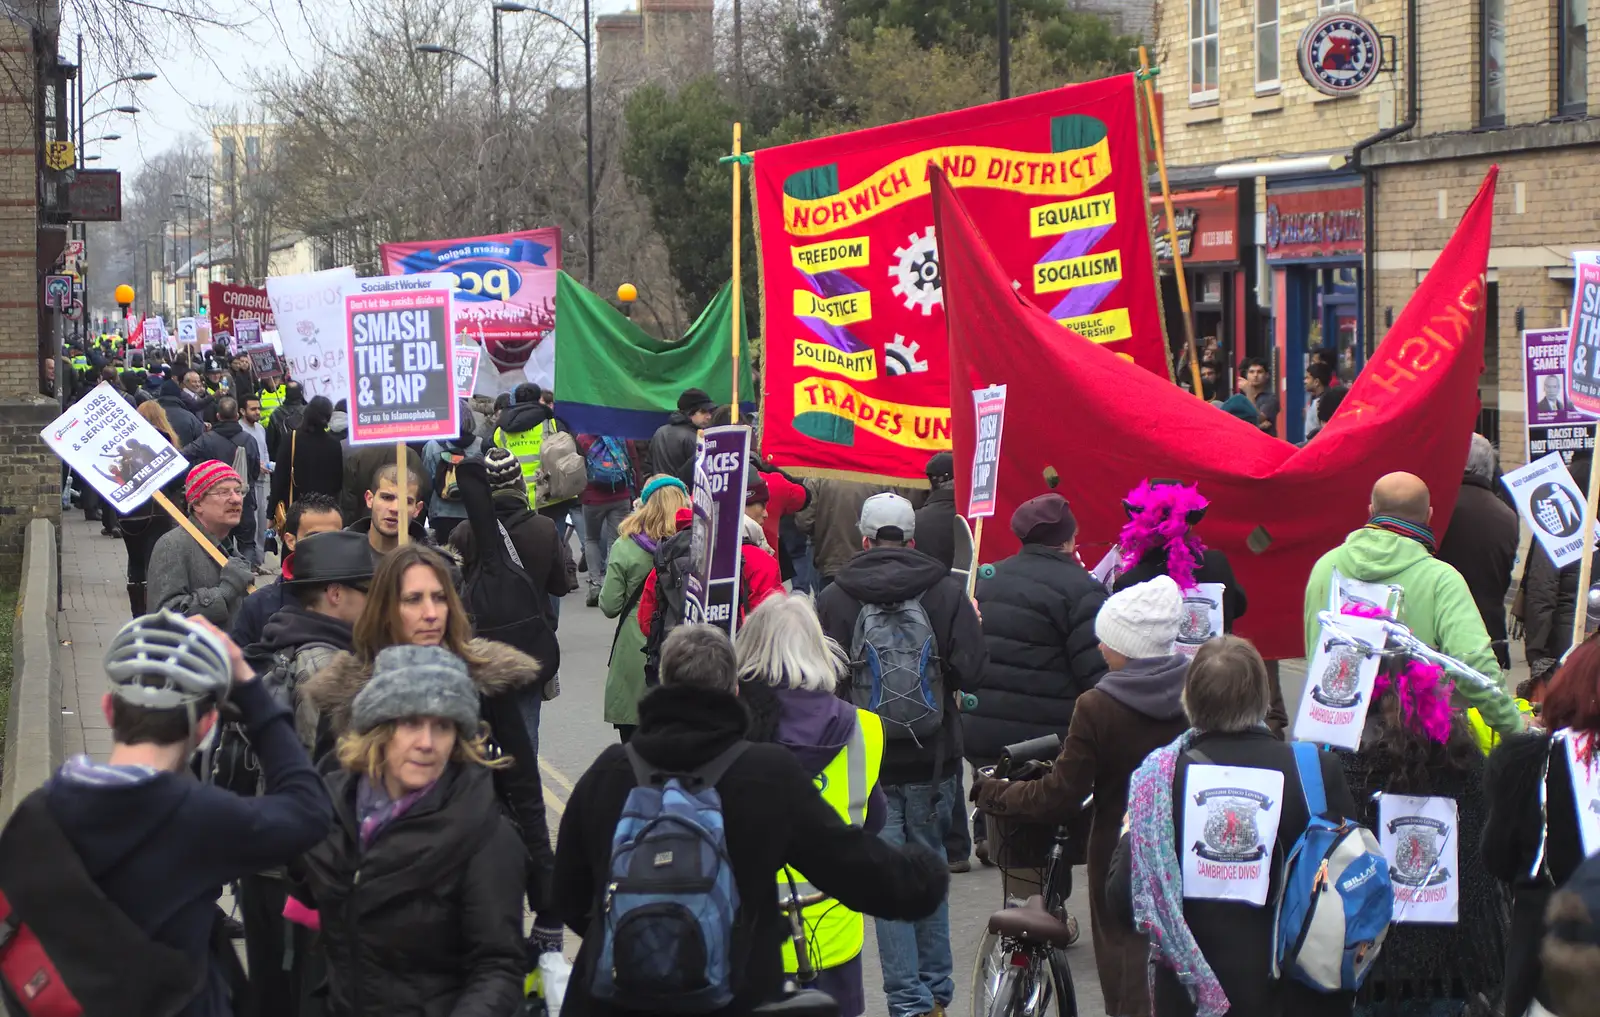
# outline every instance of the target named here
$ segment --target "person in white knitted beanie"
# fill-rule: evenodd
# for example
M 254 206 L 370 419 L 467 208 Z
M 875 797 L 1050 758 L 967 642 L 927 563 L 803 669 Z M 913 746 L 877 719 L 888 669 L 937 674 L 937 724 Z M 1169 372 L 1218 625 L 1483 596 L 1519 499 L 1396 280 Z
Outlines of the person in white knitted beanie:
M 1182 594 L 1176 582 L 1166 575 L 1158 576 L 1122 590 L 1106 600 L 1096 617 L 1095 630 L 1110 671 L 1121 671 L 1130 660 L 1164 657 L 1173 654 L 1183 606 Z

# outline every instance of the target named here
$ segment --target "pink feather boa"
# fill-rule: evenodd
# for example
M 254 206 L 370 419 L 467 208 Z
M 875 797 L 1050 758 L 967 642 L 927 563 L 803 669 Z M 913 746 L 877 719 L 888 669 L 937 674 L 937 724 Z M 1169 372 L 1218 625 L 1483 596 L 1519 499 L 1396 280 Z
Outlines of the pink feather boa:
M 1189 513 L 1206 508 L 1209 504 L 1196 487 L 1173 484 L 1153 487 L 1147 479 L 1127 496 L 1126 501 L 1133 510 L 1129 520 L 1120 531 L 1121 568 L 1125 571 L 1135 566 L 1147 553 L 1162 548 L 1167 552 L 1167 573 L 1184 592 L 1196 588 L 1194 575 L 1201 562 L 1206 547 L 1192 534 L 1187 519 Z
M 1393 688 L 1402 708 L 1402 718 L 1407 728 L 1440 744 L 1449 740 L 1452 724 L 1452 708 L 1450 704 L 1453 682 L 1446 679 L 1443 667 L 1411 657 L 1397 677 L 1381 671 L 1376 680 L 1374 697 L 1379 698 Z M 1367 618 L 1391 618 L 1381 608 L 1351 603 L 1343 607 L 1343 614 Z

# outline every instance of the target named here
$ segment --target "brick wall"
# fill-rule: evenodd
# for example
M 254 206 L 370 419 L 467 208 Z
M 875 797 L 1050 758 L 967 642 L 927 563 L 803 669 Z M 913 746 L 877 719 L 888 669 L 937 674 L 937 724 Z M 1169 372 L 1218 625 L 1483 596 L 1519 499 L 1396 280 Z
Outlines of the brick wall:
M 15 401 L 0 399 L 0 445 L 6 452 L 0 459 L 0 577 L 13 580 L 19 573 L 26 526 L 34 518 L 46 518 L 60 524 L 60 461 L 43 442 L 40 433 L 58 414 L 57 406 L 47 401 Z

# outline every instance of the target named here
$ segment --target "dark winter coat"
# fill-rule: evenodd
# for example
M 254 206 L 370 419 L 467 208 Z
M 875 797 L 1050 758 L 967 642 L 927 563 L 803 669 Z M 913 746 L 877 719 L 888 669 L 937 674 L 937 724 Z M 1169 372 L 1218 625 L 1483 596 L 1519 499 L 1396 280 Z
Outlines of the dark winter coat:
M 282 701 L 295 711 L 297 733 L 309 750 L 316 745 L 318 714 L 301 693 L 301 687 L 331 662 L 336 653 L 351 650 L 353 645 L 352 624 L 306 608 L 291 596 L 288 603 L 267 620 L 258 641 L 241 645 L 248 664 L 258 675 L 272 668 L 281 660 L 287 665 L 283 687 L 273 689 Z
M 723 808 L 727 848 L 741 903 L 734 940 L 735 1002 L 717 1014 L 746 1014 L 756 1003 L 777 998 L 781 979 L 780 945 L 788 928 L 778 912 L 774 880 L 782 865 L 793 864 L 814 885 L 856 911 L 897 920 L 913 920 L 930 915 L 944 898 L 949 880 L 945 859 L 915 845 L 900 849 L 863 830 L 850 827 L 817 795 L 811 778 L 789 749 L 772 744 L 752 744 L 717 786 Z M 599 949 L 613 836 L 624 802 L 637 783 L 622 745 L 606 748 L 575 786 L 561 820 L 553 909 L 583 940 L 561 1012 L 568 1017 L 617 1013 L 590 997 L 593 969 Z M 744 737 L 749 719 L 739 700 L 725 693 L 689 687 L 660 687 L 642 698 L 639 708 L 639 726 L 629 743 L 652 767 L 685 772 L 700 767 Z
M 644 466 L 646 477 L 661 474 L 680 477 L 686 465 L 692 461 L 695 455 L 698 433 L 698 429 L 685 414 L 675 411 L 669 417 L 667 423 L 658 428 L 652 437 L 645 455 Z
M 1523 1014 L 1537 992 L 1543 1002 L 1550 1002 L 1543 990 L 1539 945 L 1544 929 L 1544 915 L 1553 887 L 1564 883 L 1585 859 L 1565 751 L 1548 733 L 1537 732 L 1510 736 L 1489 755 L 1483 779 L 1488 815 L 1481 839 L 1481 860 L 1488 873 L 1508 886 L 1512 894 L 1510 930 L 1505 961 L 1505 1014 Z M 1534 872 L 1548 815 L 1548 834 L 1543 868 Z
M 282 458 L 277 459 L 271 485 L 271 505 L 275 506 L 281 503 L 287 508 L 292 502 L 290 495 L 291 477 L 293 500 L 311 492 L 317 492 L 338 499 L 342 493 L 344 480 L 344 453 L 339 441 L 326 431 L 310 433 L 302 429 L 291 435 L 282 447 Z M 394 461 L 393 445 L 386 446 L 389 462 Z
M 1461 724 L 1454 735 L 1449 757 L 1427 767 L 1427 781 L 1418 784 L 1404 778 L 1401 762 L 1381 744 L 1382 728 L 1375 708 L 1368 720 L 1362 748 L 1358 753 L 1339 752 L 1353 799 L 1359 804 L 1359 821 L 1371 831 L 1379 831 L 1379 807 L 1374 795 L 1379 792 L 1455 799 L 1459 824 L 1458 861 L 1460 882 L 1459 921 L 1454 926 L 1396 922 L 1392 926 L 1359 997 L 1372 1008 L 1370 1017 L 1399 1017 L 1410 1012 L 1388 1004 L 1401 1000 L 1468 1000 L 1479 997 L 1498 1001 L 1501 993 L 1509 916 L 1504 896 L 1494 877 L 1471 856 L 1486 827 L 1487 811 L 1482 784 L 1484 760 L 1469 731 Z
M 957 515 L 954 485 L 947 485 L 930 491 L 924 504 L 916 511 L 914 540 L 918 549 L 940 561 L 948 569 L 954 567 L 955 538 Z
M 320 944 L 326 955 L 330 1010 L 345 1017 L 508 1017 L 519 1009 L 526 963 L 522 931 L 522 871 L 526 861 L 522 845 L 496 802 L 490 770 L 452 761 L 434 786 L 362 849 L 356 808 L 358 776 L 342 770 L 327 779 L 337 815 L 332 835 L 304 855 L 305 884 L 321 918 Z
M 1038 780 L 1015 782 L 991 781 L 979 785 L 976 801 L 983 811 L 1057 826 L 1076 817 L 1083 799 L 1093 792 L 1093 817 L 1088 846 L 1088 884 L 1092 889 L 1105 886 L 1126 806 L 1131 776 L 1150 751 L 1169 743 L 1189 726 L 1180 701 L 1189 659 L 1176 655 L 1130 661 L 1126 669 L 1110 672 L 1078 699 L 1062 750 L 1048 774 Z M 1149 1013 L 1146 971 L 1149 948 L 1145 938 L 1108 920 L 1100 893 L 1089 894 L 1095 961 L 1107 1013 L 1123 1017 L 1140 1017 Z
M 156 400 L 166 413 L 169 421 L 179 439 L 180 447 L 198 439 L 204 432 L 204 424 L 196 412 L 193 404 L 184 398 L 182 388 L 175 382 L 169 379 L 161 381 Z
M 862 507 L 868 498 L 880 493 L 895 493 L 907 498 L 915 508 L 922 503 L 928 492 L 888 487 L 880 484 L 834 479 L 822 479 L 807 482 L 813 492 L 810 505 L 796 517 L 799 530 L 812 538 L 814 567 L 821 576 L 833 578 L 862 548 L 859 518 Z
M 1532 542 L 1523 585 L 1524 595 L 1525 650 L 1530 665 L 1543 658 L 1559 659 L 1572 646 L 1581 562 L 1575 561 L 1558 571 L 1536 538 Z M 1600 551 L 1594 555 L 1594 566 L 1600 566 Z M 1600 577 L 1600 567 L 1591 574 Z
M 1094 628 L 1095 617 L 1108 596 L 1104 586 L 1080 564 L 1072 553 L 1040 545 L 1024 545 L 1017 554 L 996 564 L 993 577 L 978 582 L 977 593 L 989 663 L 976 683 L 965 689 L 978 695 L 976 705 L 961 715 L 966 757 L 989 762 L 997 758 L 1005 745 L 1052 733 L 1066 736 L 1077 696 L 1093 688 L 1107 669 Z
M 563 551 L 554 521 L 527 508 L 526 497 L 495 497 L 496 515 L 509 534 L 524 568 L 535 585 L 553 597 L 561 597 L 572 591 L 566 566 L 568 555 Z M 450 546 L 460 554 L 464 565 L 468 565 L 476 559 L 476 549 L 470 523 L 463 521 L 450 533 Z M 556 621 L 553 605 L 547 600 L 544 609 L 553 627 Z
M 269 457 L 276 463 L 287 457 L 291 433 L 300 427 L 307 404 L 303 394 L 297 394 L 291 403 L 286 393 L 285 401 L 274 410 L 266 425 Z
M 1231 1002 L 1229 1013 L 1257 1017 L 1349 1017 L 1353 999 L 1350 994 L 1321 994 L 1292 979 L 1273 980 L 1269 974 L 1273 947 L 1274 909 L 1230 901 L 1186 900 L 1183 906 L 1185 921 Z M 1191 750 L 1179 756 L 1174 774 L 1173 813 L 1174 848 L 1180 852 L 1186 836 L 1183 827 L 1184 793 L 1192 752 L 1199 749 L 1216 765 L 1276 769 L 1284 773 L 1285 791 L 1267 900 L 1273 899 L 1282 886 L 1282 860 L 1304 831 L 1309 816 L 1291 748 L 1263 727 L 1243 733 L 1200 733 Z M 1108 917 L 1126 929 L 1133 929 L 1131 863 L 1127 837 L 1118 842 L 1105 892 Z M 1184 987 L 1166 966 L 1158 964 L 1154 973 L 1153 1017 L 1192 1017 L 1196 1010 Z M 1325 751 L 1321 754 L 1322 776 L 1330 815 L 1341 818 L 1356 816 L 1356 809 L 1337 757 Z
M 1510 666 L 1510 658 L 1507 646 L 1506 599 L 1516 558 L 1519 538 L 1518 515 L 1497 496 L 1490 481 L 1468 473 L 1463 479 L 1449 525 L 1439 541 L 1437 557 L 1456 568 L 1466 581 L 1503 669 Z
M 855 627 L 864 604 L 894 603 L 919 597 L 935 634 L 947 694 L 972 686 L 984 673 L 989 659 L 982 628 L 963 587 L 939 561 L 910 547 L 881 547 L 861 552 L 843 567 L 817 601 L 818 614 L 825 633 L 851 653 Z M 924 747 L 887 729 L 881 780 L 885 786 L 926 783 L 949 776 L 961 764 L 960 733 L 953 696 L 944 705 L 941 732 L 934 743 Z M 851 699 L 850 682 L 840 682 L 839 697 Z
M 495 790 L 521 833 L 531 864 L 526 875 L 529 904 L 537 913 L 545 908 L 549 897 L 549 875 L 553 861 L 537 756 L 518 703 L 524 689 L 539 682 L 541 673 L 538 661 L 510 647 L 481 638 L 470 641 L 467 652 L 482 663 L 468 663 L 469 672 L 480 695 L 483 719 L 489 725 L 491 738 L 501 751 L 513 758 L 513 766 L 494 771 Z M 338 653 L 329 664 L 300 687 L 300 694 L 317 716 L 318 758 L 332 748 L 335 738 L 349 728 L 352 701 L 371 676 L 371 666 L 352 653 Z

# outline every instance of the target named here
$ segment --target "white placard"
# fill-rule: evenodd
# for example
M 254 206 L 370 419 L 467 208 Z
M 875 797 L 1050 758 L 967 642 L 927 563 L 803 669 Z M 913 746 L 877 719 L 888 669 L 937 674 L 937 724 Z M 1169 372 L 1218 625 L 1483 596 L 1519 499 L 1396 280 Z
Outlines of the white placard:
M 197 343 L 198 339 L 196 317 L 186 317 L 177 318 L 177 335 L 179 342 L 188 345 Z
M 268 278 L 266 286 L 274 315 L 289 377 L 300 383 L 307 400 L 319 395 L 325 396 L 336 404 L 349 397 L 349 377 L 346 360 L 346 328 L 343 296 L 345 287 L 356 284 L 354 268 L 346 267 L 299 275 Z
M 1520 513 L 1557 569 L 1580 559 L 1582 555 L 1582 521 L 1585 510 L 1585 497 L 1572 478 L 1559 452 L 1553 452 L 1503 476 L 1503 482 L 1517 504 Z
M 998 471 L 1006 405 L 1007 386 L 1000 385 L 973 390 L 975 439 L 972 465 L 969 477 L 969 497 L 967 510 L 964 514 L 969 518 L 992 517 L 996 512 L 998 487 Z
M 1358 747 L 1381 661 L 1324 630 L 1319 630 L 1315 649 L 1306 672 L 1305 685 L 1293 729 L 1295 740 L 1332 745 L 1352 750 Z M 1385 638 L 1381 620 L 1344 615 L 1339 625 L 1372 646 L 1382 647 Z
M 1589 761 L 1585 759 L 1587 742 L 1595 735 L 1584 733 L 1575 733 L 1568 729 L 1564 729 L 1553 736 L 1563 743 L 1566 755 L 1574 804 L 1584 856 L 1589 857 L 1600 852 L 1600 759 Z
M 1114 545 L 1092 570 L 1093 576 L 1104 585 L 1108 592 L 1112 590 L 1116 576 L 1117 569 L 1121 561 L 1120 545 Z
M 1352 604 L 1379 608 L 1393 618 L 1398 618 L 1398 612 L 1403 596 L 1403 587 L 1357 580 L 1344 575 L 1335 567 L 1330 576 L 1330 612 L 1342 616 L 1346 607 Z
M 1458 922 L 1459 896 L 1459 822 L 1456 801 L 1445 797 L 1416 797 L 1383 793 L 1379 797 L 1379 844 L 1389 862 L 1393 896 L 1393 922 L 1451 924 Z
M 1175 647 L 1177 653 L 1191 657 L 1208 641 L 1223 634 L 1224 623 L 1223 600 L 1226 585 L 1220 583 L 1202 583 L 1183 593 L 1183 604 Z
M 1183 886 L 1185 898 L 1239 901 L 1261 906 L 1265 903 L 1270 883 L 1272 858 L 1281 816 L 1284 776 L 1279 770 L 1191 763 L 1187 769 L 1184 798 L 1184 837 Z
M 126 513 L 143 504 L 158 489 L 184 474 L 189 465 L 181 453 L 143 418 L 108 383 L 100 383 L 41 432 L 45 441 L 71 468 L 88 481 L 117 512 Z

